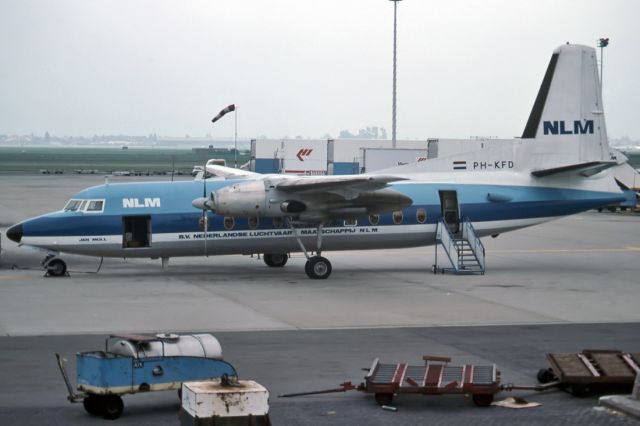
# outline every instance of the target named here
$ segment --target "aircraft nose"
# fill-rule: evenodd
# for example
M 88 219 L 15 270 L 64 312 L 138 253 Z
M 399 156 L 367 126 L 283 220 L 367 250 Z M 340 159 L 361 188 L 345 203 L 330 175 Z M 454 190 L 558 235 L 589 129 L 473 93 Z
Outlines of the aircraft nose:
M 23 228 L 22 224 L 16 224 L 18 225 L 14 225 L 7 229 L 6 234 L 7 237 L 11 240 L 19 244 L 23 235 Z

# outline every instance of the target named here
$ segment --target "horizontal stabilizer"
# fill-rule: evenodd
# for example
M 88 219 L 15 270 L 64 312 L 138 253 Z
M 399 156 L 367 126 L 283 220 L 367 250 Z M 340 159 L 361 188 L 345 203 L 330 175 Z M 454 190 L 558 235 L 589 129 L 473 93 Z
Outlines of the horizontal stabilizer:
M 591 161 L 593 162 L 588 162 L 569 165 L 546 169 L 535 170 L 530 173 L 536 177 L 542 177 L 555 176 L 565 174 L 578 174 L 585 177 L 589 177 L 618 164 L 614 161 Z

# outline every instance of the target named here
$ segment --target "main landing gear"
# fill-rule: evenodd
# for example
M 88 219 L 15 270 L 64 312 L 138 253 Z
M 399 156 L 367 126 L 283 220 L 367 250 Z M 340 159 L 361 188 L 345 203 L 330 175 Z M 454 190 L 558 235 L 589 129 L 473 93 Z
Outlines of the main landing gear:
M 322 242 L 322 232 L 323 224 L 319 223 L 317 227 L 317 232 L 316 255 L 312 256 L 309 255 L 298 233 L 291 220 L 289 218 L 288 223 L 302 251 L 307 259 L 305 266 L 305 271 L 309 278 L 314 279 L 327 279 L 330 275 L 332 271 L 332 266 L 328 259 L 321 256 Z
M 270 267 L 282 267 L 288 262 L 288 257 L 287 253 L 265 253 L 263 256 L 264 263 Z

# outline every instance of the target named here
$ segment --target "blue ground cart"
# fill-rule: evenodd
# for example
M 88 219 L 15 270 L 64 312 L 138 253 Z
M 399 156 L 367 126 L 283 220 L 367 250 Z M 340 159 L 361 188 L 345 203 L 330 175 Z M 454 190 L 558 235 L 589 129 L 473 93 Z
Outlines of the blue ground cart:
M 222 350 L 216 338 L 210 334 L 172 335 L 112 335 L 106 338 L 104 351 L 81 352 L 76 354 L 77 392 L 74 391 L 65 368 L 63 359 L 57 354 L 58 365 L 68 390 L 70 402 L 83 402 L 84 408 L 89 414 L 116 420 L 122 413 L 124 406 L 120 395 L 144 392 L 170 390 L 181 390 L 182 382 L 215 379 L 237 379 L 237 373 L 234 367 L 222 359 Z

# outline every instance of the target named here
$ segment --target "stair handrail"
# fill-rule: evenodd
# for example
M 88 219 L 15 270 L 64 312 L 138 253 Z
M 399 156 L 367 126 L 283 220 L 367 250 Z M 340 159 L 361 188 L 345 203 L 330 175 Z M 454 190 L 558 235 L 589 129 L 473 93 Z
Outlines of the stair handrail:
M 439 242 L 442 246 L 453 267 L 456 272 L 459 270 L 459 254 L 456 246 L 454 240 L 454 238 L 450 230 L 448 225 L 442 217 L 437 225 L 436 232 L 436 242 Z
M 462 221 L 462 237 L 468 241 L 473 252 L 483 272 L 485 269 L 485 249 L 483 244 L 477 234 L 469 218 L 465 217 Z

